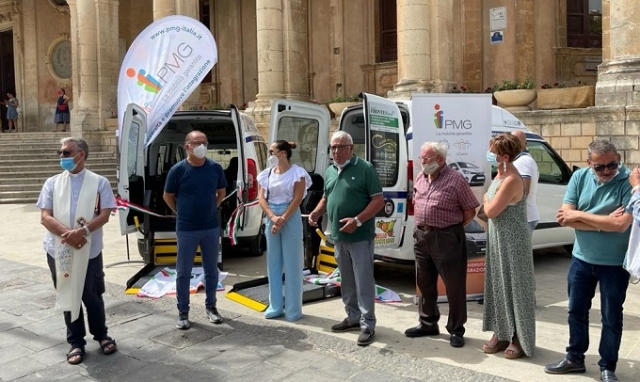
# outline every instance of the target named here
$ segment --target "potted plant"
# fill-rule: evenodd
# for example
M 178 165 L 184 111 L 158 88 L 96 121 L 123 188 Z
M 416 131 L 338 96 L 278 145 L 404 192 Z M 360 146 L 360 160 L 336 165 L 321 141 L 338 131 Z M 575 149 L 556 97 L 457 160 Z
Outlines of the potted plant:
M 344 109 L 349 106 L 359 103 L 360 100 L 358 94 L 346 96 L 337 96 L 333 98 L 328 102 L 328 106 L 330 110 L 334 113 L 336 117 L 339 117 Z
M 557 82 L 551 85 L 545 84 L 538 90 L 537 101 L 537 107 L 543 110 L 577 108 L 583 108 L 595 105 L 595 86 L 583 84 L 579 81 L 574 85 Z
M 497 101 L 498 105 L 510 111 L 526 111 L 531 110 L 528 105 L 536 99 L 536 92 L 534 83 L 529 79 L 521 82 L 517 79 L 513 81 L 509 80 L 505 80 L 500 84 L 495 85 L 493 94 Z

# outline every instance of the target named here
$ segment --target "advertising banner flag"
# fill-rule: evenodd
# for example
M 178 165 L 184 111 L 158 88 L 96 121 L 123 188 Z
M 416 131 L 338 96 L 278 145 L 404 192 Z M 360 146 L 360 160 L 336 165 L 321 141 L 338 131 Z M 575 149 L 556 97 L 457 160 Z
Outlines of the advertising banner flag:
M 419 153 L 423 142 L 440 142 L 448 147 L 446 162 L 448 166 L 461 174 L 471 187 L 480 202 L 491 180 L 490 167 L 485 159 L 491 137 L 492 115 L 491 94 L 442 94 L 428 93 L 413 95 L 412 100 L 413 130 L 414 153 Z M 465 228 L 467 239 L 468 253 L 467 276 L 467 298 L 471 300 L 484 298 L 484 269 L 487 234 L 478 222 L 473 221 Z M 441 279 L 438 285 L 439 301 L 446 300 L 446 292 Z M 422 171 L 419 167 L 420 161 L 414 157 L 414 175 Z
M 148 123 L 145 140 L 145 148 L 157 136 L 173 114 L 193 92 L 216 63 L 218 55 L 215 41 L 209 29 L 197 20 L 187 16 L 173 15 L 156 21 L 143 30 L 133 42 L 124 59 L 119 73 L 117 98 L 118 116 L 118 137 L 121 133 L 124 113 L 128 104 L 135 103 L 146 111 Z

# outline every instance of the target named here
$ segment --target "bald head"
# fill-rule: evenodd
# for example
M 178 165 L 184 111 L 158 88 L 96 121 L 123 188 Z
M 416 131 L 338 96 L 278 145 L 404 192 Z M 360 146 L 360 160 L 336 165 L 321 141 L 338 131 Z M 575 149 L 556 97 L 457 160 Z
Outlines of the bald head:
M 521 130 L 516 130 L 510 134 L 512 134 L 514 136 L 520 141 L 521 151 L 527 150 L 526 149 L 527 145 L 526 141 L 526 137 L 525 133 Z

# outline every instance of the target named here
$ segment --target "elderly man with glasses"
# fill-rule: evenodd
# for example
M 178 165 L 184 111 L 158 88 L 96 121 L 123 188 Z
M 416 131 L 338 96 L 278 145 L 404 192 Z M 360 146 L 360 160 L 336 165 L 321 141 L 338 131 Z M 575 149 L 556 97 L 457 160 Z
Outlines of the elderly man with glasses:
M 352 137 L 346 132 L 338 131 L 331 137 L 331 150 L 334 164 L 325 171 L 325 180 L 324 195 L 319 204 L 309 216 L 309 224 L 315 226 L 320 217 L 327 211 L 331 228 L 331 236 L 335 241 L 335 256 L 339 267 L 341 279 L 341 293 L 347 316 L 343 321 L 330 327 L 333 332 L 344 332 L 354 330 L 361 330 L 356 344 L 366 346 L 374 341 L 376 320 L 375 313 L 374 245 L 375 227 L 374 217 L 384 204 L 382 189 L 378 174 L 372 164 L 355 155 Z
M 557 213 L 558 224 L 575 228 L 575 240 L 568 277 L 569 317 L 569 344 L 566 348 L 566 357 L 559 362 L 545 366 L 545 372 L 550 374 L 585 373 L 585 354 L 589 346 L 589 313 L 596 288 L 599 284 L 601 304 L 602 325 L 599 349 L 601 381 L 607 382 L 618 381 L 615 374 L 623 326 L 623 307 L 630 276 L 622 266 L 628 246 L 632 213 L 625 209 L 631 198 L 632 188 L 629 182 L 630 171 L 621 164 L 621 158 L 615 146 L 607 140 L 596 140 L 589 144 L 587 162 L 589 167 L 575 171 L 568 185 L 561 209 Z
M 105 308 L 102 296 L 105 290 L 102 253 L 103 245 L 103 237 L 102 226 L 108 222 L 111 211 L 116 208 L 115 199 L 109 181 L 104 177 L 85 169 L 85 162 L 89 153 L 88 143 L 82 138 L 69 137 L 61 140 L 62 147 L 58 152 L 61 168 L 65 171 L 47 179 L 41 191 L 37 204 L 41 211 L 41 223 L 47 230 L 44 242 L 44 248 L 47 254 L 47 260 L 57 292 L 56 307 L 63 311 L 67 332 L 67 342 L 72 346 L 67 356 L 67 363 L 76 365 L 82 362 L 85 355 L 86 333 L 82 302 L 87 310 L 89 330 L 105 355 L 114 353 L 117 349 L 116 342 L 108 336 L 106 323 Z

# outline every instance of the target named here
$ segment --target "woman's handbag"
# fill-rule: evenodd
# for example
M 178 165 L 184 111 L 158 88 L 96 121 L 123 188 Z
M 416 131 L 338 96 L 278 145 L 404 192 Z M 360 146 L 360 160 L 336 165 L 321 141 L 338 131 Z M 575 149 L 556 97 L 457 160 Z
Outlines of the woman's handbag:
M 485 222 L 488 222 L 488 218 L 484 210 L 484 204 L 480 206 L 480 208 L 477 213 L 477 218 Z

